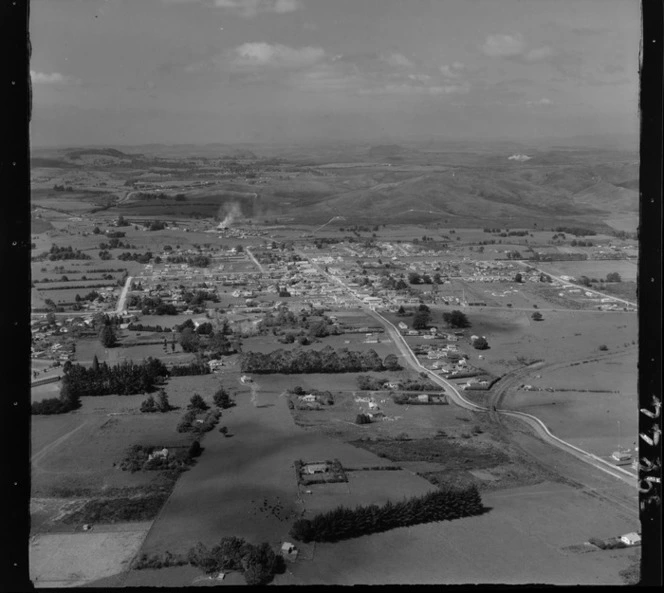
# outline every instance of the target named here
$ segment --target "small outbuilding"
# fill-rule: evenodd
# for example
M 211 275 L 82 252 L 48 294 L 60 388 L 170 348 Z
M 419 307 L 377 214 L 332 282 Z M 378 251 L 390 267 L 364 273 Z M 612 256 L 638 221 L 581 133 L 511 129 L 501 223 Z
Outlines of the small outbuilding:
M 620 540 L 624 543 L 629 546 L 640 545 L 641 543 L 641 535 L 634 532 L 633 532 L 620 536 Z

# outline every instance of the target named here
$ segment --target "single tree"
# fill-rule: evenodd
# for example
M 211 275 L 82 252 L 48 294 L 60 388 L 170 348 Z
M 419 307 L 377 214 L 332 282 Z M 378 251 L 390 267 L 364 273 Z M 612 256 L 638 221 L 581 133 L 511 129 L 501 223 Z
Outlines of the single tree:
M 231 400 L 230 396 L 226 390 L 222 387 L 214 394 L 213 398 L 214 404 L 218 407 L 223 409 L 227 409 L 233 406 L 234 402 Z
M 141 403 L 140 410 L 143 413 L 152 413 L 157 411 L 157 405 L 152 395 L 149 395 L 148 398 Z
M 543 319 L 543 315 L 538 310 L 531 315 L 531 318 L 536 321 L 540 321 Z
M 115 332 L 112 325 L 108 324 L 103 326 L 100 332 L 100 340 L 102 344 L 105 348 L 112 348 L 117 344 L 117 340 Z
M 473 342 L 473 346 L 475 349 L 482 350 L 488 349 L 489 347 L 487 340 L 483 337 L 477 337 Z
M 418 311 L 413 318 L 412 327 L 416 330 L 422 330 L 426 329 L 429 321 L 429 313 L 422 311 Z
M 394 354 L 388 354 L 383 361 L 383 365 L 387 371 L 396 371 L 401 369 L 401 365 L 399 363 L 398 357 Z
M 191 410 L 204 411 L 210 408 L 209 406 L 203 399 L 199 394 L 195 393 L 190 399 L 190 403 L 188 404 L 187 409 Z
M 157 408 L 160 412 L 167 412 L 173 409 L 169 402 L 168 397 L 164 389 L 160 389 L 158 395 L 156 404 Z

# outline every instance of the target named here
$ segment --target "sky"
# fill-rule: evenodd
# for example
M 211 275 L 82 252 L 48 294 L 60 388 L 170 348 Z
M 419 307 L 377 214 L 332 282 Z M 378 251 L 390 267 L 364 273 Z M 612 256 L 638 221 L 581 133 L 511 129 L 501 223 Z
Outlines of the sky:
M 641 17 L 639 0 L 32 0 L 30 22 L 33 106 L 31 144 L 39 146 L 241 143 L 408 140 L 423 139 L 531 141 L 538 138 L 638 134 L 639 55 L 641 39 Z

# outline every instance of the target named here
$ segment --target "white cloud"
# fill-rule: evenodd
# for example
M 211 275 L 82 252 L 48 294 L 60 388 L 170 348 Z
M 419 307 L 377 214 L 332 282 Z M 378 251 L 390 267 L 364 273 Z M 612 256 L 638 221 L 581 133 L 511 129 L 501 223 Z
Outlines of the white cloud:
M 490 57 L 512 57 L 520 55 L 524 52 L 526 45 L 520 33 L 515 35 L 497 34 L 488 36 L 481 48 L 483 53 Z
M 259 13 L 269 13 L 284 14 L 293 12 L 301 7 L 300 0 L 214 0 L 214 5 L 221 8 L 227 9 L 245 18 L 251 18 L 255 16 Z
M 51 73 L 44 73 L 38 72 L 31 70 L 30 73 L 33 84 L 66 84 L 74 81 L 68 77 L 61 74 L 57 72 Z
M 453 61 L 452 68 L 455 70 L 461 70 L 465 69 L 465 65 L 463 63 L 456 61 L 454 63 Z
M 439 67 L 439 69 L 442 75 L 446 78 L 451 78 L 455 79 L 459 77 L 460 73 L 452 66 L 447 65 L 443 65 Z
M 527 100 L 526 105 L 530 107 L 537 106 L 545 106 L 552 105 L 553 101 L 545 97 L 535 101 L 528 101 Z
M 431 80 L 431 76 L 426 74 L 411 74 L 407 77 L 411 80 L 424 83 L 430 80 Z
M 524 56 L 526 60 L 531 61 L 538 61 L 546 59 L 553 56 L 554 52 L 552 48 L 548 46 L 544 46 L 539 48 L 533 49 L 527 52 Z
M 394 67 L 404 67 L 409 68 L 414 66 L 413 62 L 401 53 L 393 53 L 383 58 L 385 62 Z
M 399 95 L 427 95 L 431 96 L 457 94 L 464 94 L 469 92 L 471 86 L 467 83 L 434 86 L 424 85 L 417 85 L 406 83 L 395 84 L 397 83 L 373 88 L 367 88 L 359 90 L 360 94 Z
M 299 48 L 293 48 L 280 44 L 271 44 L 263 42 L 254 42 L 240 45 L 234 49 L 233 64 L 237 66 L 253 66 L 302 67 L 314 64 L 322 60 L 325 56 L 325 51 L 319 47 L 308 46 Z

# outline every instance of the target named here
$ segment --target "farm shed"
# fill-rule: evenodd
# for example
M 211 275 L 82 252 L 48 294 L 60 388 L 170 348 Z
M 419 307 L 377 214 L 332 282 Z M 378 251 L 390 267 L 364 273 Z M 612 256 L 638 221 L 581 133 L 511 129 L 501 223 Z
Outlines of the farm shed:
M 639 545 L 641 542 L 641 538 L 640 534 L 633 532 L 620 536 L 620 540 L 627 545 L 631 546 L 635 545 Z

